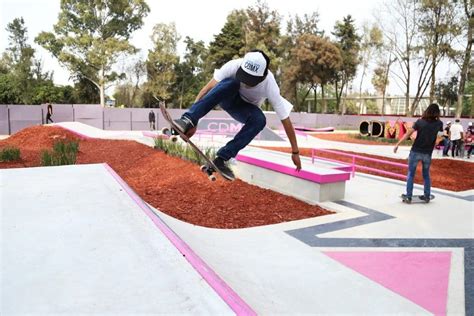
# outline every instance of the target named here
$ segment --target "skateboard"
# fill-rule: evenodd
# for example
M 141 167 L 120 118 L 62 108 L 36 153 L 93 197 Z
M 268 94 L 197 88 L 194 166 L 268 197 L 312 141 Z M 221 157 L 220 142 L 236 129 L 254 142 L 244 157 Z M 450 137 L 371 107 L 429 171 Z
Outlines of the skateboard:
M 206 164 L 201 166 L 199 169 L 207 175 L 210 181 L 215 181 L 216 179 L 214 173 L 220 173 L 221 177 L 227 180 L 232 181 L 236 179 L 230 178 L 224 175 L 206 155 L 189 139 L 187 135 L 181 132 L 174 122 L 166 108 L 164 101 L 159 101 L 159 106 L 162 114 L 164 118 L 170 125 L 170 127 L 167 132 L 171 135 L 169 139 L 173 140 L 172 137 L 176 136 L 176 132 L 186 143 L 188 143 L 194 151 L 206 161 Z
M 406 204 L 415 203 L 428 203 L 420 198 L 424 196 L 416 195 L 412 196 L 411 202 L 410 202 L 406 199 L 404 194 L 403 194 L 399 197 L 401 198 L 403 203 L 408 203 Z M 434 199 L 435 197 L 434 195 L 430 195 L 430 201 Z
M 174 135 L 169 127 L 165 127 L 161 129 L 161 133 L 166 136 L 167 136 L 170 141 L 175 142 L 178 140 L 177 135 Z

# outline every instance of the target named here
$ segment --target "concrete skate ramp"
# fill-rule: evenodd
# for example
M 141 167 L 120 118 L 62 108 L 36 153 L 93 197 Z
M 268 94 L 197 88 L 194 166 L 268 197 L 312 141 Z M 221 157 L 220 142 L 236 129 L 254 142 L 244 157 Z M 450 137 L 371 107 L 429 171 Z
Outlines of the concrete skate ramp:
M 201 276 L 147 215 L 106 168 L 105 164 L 0 170 L 1 226 L 1 249 L 2 259 L 0 281 L 1 293 L 0 315 L 36 314 L 94 314 L 98 315 L 139 314 L 234 314 L 226 303 Z
M 231 118 L 202 118 L 199 122 L 197 131 L 198 133 L 218 135 L 225 135 L 231 138 L 235 136 L 240 130 L 243 126 L 243 124 Z M 269 128 L 265 127 L 255 138 L 256 140 L 267 141 L 283 141 L 285 140 Z

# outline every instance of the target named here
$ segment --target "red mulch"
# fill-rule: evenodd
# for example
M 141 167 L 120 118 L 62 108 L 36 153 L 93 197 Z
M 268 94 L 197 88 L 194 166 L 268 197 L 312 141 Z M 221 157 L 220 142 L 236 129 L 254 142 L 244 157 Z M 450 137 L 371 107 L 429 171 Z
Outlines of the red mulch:
M 469 162 L 446 159 L 432 159 L 430 170 L 430 175 L 433 187 L 454 191 L 462 191 L 474 189 L 474 164 Z M 406 174 L 407 168 L 398 167 L 375 162 L 357 159 L 356 164 L 373 168 L 381 169 L 387 171 L 402 174 Z M 341 152 L 379 159 L 406 164 L 407 159 L 396 159 L 378 156 L 347 151 L 337 150 Z M 348 163 L 352 162 L 351 158 L 330 153 L 318 152 L 317 155 L 324 158 L 328 158 Z M 421 173 L 421 164 L 418 164 L 417 173 L 415 177 L 415 182 L 419 184 L 423 184 L 423 179 Z M 400 178 L 380 174 L 356 168 L 356 171 L 400 180 Z M 311 149 L 307 148 L 300 149 L 300 154 L 306 156 L 311 157 Z M 290 152 L 289 148 L 269 147 L 264 148 L 286 152 Z
M 51 149 L 55 139 L 74 139 L 80 141 L 77 164 L 108 163 L 144 201 L 178 219 L 197 225 L 216 228 L 240 228 L 272 224 L 330 214 L 333 213 L 318 206 L 313 206 L 293 198 L 248 184 L 239 180 L 231 182 L 219 178 L 216 182 L 210 182 L 195 164 L 170 156 L 134 141 L 89 139 L 81 140 L 74 134 L 59 127 L 35 126 L 23 130 L 0 142 L 0 149 L 9 146 L 15 146 L 21 150 L 21 162 L 0 162 L 0 168 L 40 167 L 40 150 Z

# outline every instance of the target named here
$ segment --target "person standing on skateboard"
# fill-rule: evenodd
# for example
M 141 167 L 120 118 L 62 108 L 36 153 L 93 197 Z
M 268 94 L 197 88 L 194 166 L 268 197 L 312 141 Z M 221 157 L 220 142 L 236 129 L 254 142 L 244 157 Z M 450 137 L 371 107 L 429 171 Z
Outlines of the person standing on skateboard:
M 181 118 L 175 121 L 181 131 L 191 137 L 194 133 L 199 120 L 203 117 L 218 104 L 233 118 L 244 125 L 231 141 L 218 150 L 216 159 L 212 162 L 225 174 L 234 177 L 232 170 L 227 166 L 227 161 L 236 156 L 239 151 L 248 145 L 266 125 L 266 118 L 260 107 L 267 98 L 283 125 L 291 145 L 292 151 L 292 160 L 298 170 L 302 169 L 295 132 L 289 116 L 293 106 L 284 98 L 280 94 L 280 90 L 272 73 L 269 69 L 270 59 L 265 53 L 259 50 L 252 50 L 242 58 L 229 61 L 219 69 L 215 70 L 213 77 L 201 90 L 197 96 L 195 102 L 187 112 L 183 114 Z
M 396 153 L 400 144 L 407 139 L 417 130 L 417 135 L 410 152 L 408 159 L 408 169 L 406 189 L 406 194 L 402 194 L 403 201 L 407 203 L 411 203 L 413 192 L 413 187 L 414 179 L 418 162 L 422 162 L 422 172 L 424 184 L 424 195 L 419 198 L 427 203 L 430 201 L 431 193 L 431 189 L 430 168 L 433 149 L 434 149 L 438 133 L 443 131 L 443 123 L 439 120 L 440 113 L 439 106 L 434 103 L 429 105 L 423 114 L 421 119 L 418 119 L 412 127 L 407 132 L 402 139 L 398 142 L 394 148 L 394 153 Z

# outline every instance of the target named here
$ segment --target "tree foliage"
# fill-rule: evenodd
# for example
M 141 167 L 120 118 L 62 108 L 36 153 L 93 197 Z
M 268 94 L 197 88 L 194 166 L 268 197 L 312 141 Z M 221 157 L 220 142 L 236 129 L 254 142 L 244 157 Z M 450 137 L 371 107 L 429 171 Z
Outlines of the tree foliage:
M 360 61 L 358 57 L 359 56 L 360 42 L 361 38 L 356 31 L 355 22 L 350 15 L 344 17 L 342 22 L 337 21 L 332 34 L 335 36 L 337 46 L 338 46 L 341 52 L 342 60 L 342 65 L 337 74 L 337 79 L 335 83 L 337 106 L 339 112 L 345 112 L 340 107 L 342 94 L 344 89 L 355 76 Z
M 295 47 L 291 51 L 290 57 L 291 61 L 284 74 L 285 82 L 284 87 L 288 84 L 293 87 L 296 83 L 304 84 L 309 87 L 304 98 L 296 104 L 301 106 L 309 92 L 319 84 L 323 89 L 323 107 L 326 108 L 324 97 L 324 87 L 335 80 L 337 73 L 342 65 L 343 61 L 340 51 L 335 44 L 331 43 L 329 39 L 310 34 L 304 34 L 297 38 Z
M 60 9 L 58 20 L 54 26 L 54 32 L 41 32 L 35 41 L 49 51 L 63 65 L 73 74 L 89 80 L 99 89 L 101 105 L 105 106 L 105 90 L 108 84 L 112 83 L 124 75 L 116 73 L 112 68 L 121 54 L 132 54 L 136 52 L 136 48 L 128 42 L 132 33 L 142 27 L 144 17 L 148 14 L 149 8 L 144 0 L 61 0 Z
M 212 69 L 219 68 L 227 62 L 240 56 L 241 50 L 245 45 L 245 34 L 244 25 L 248 23 L 248 18 L 246 12 L 242 10 L 233 10 L 227 17 L 227 19 L 222 29 L 214 38 L 209 45 L 209 49 L 208 61 L 209 65 L 206 69 Z
M 176 82 L 177 74 L 177 66 L 179 62 L 179 58 L 177 54 L 177 44 L 179 40 L 179 36 L 174 23 L 167 24 L 159 23 L 154 26 L 151 37 L 153 44 L 153 49 L 148 51 L 148 58 L 146 62 L 147 78 L 148 80 L 146 86 L 147 91 L 161 100 L 172 101 L 176 101 L 171 99 L 173 93 L 172 89 Z

